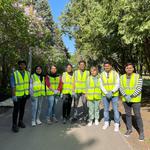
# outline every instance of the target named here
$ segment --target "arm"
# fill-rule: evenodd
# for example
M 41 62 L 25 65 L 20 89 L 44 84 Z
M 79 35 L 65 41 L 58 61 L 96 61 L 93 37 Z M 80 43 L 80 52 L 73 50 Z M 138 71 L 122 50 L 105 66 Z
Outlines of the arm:
M 30 81 L 30 95 L 33 96 L 33 80 L 31 76 Z
M 12 94 L 12 96 L 15 96 L 15 92 L 16 90 L 15 85 L 15 81 L 14 74 L 12 74 L 10 78 L 10 82 Z
M 49 76 L 47 74 L 45 78 L 45 83 L 48 88 L 53 91 L 53 88 L 52 90 L 51 85 L 49 80 Z
M 62 90 L 63 82 L 62 81 L 62 77 L 60 75 L 60 79 L 59 84 L 57 89 L 60 93 Z
M 75 71 L 73 74 L 73 83 L 72 87 L 73 87 L 72 91 L 75 92 Z
M 135 97 L 139 95 L 142 90 L 142 86 L 143 82 L 142 78 L 139 78 L 136 88 L 135 92 L 131 95 L 131 97 Z
M 100 87 L 102 91 L 105 95 L 108 93 L 104 87 L 103 84 L 101 77 L 99 80 L 100 80 Z
M 114 94 L 117 90 L 118 91 L 120 84 L 119 74 L 117 73 L 116 72 L 117 80 L 117 81 L 113 90 L 112 91 Z

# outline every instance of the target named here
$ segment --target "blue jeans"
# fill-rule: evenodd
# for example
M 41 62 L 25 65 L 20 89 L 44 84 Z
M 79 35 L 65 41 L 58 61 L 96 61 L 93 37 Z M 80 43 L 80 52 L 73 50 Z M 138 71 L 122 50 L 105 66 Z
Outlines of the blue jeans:
M 35 121 L 40 118 L 41 109 L 42 105 L 43 97 L 41 96 L 39 97 L 31 97 L 32 111 L 32 121 Z
M 47 117 L 47 118 L 51 117 L 55 117 L 56 107 L 57 104 L 59 99 L 59 96 L 51 95 L 52 96 L 47 96 L 48 104 Z
M 109 110 L 110 102 L 112 102 L 112 105 L 114 113 L 114 122 L 119 124 L 120 120 L 120 115 L 118 109 L 118 97 L 112 97 L 110 100 L 108 99 L 104 96 L 102 99 L 103 99 L 104 111 L 104 121 L 109 121 Z

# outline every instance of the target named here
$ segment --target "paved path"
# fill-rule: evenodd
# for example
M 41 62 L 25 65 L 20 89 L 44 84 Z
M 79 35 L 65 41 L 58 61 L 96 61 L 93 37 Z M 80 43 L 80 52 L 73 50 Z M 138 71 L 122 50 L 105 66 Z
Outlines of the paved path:
M 26 109 L 25 120 L 27 126 L 26 129 L 20 129 L 20 133 L 15 133 L 11 132 L 10 127 L 11 129 L 11 114 L 12 110 L 8 111 L 7 113 L 3 114 L 0 115 L 0 150 L 132 150 L 126 140 L 121 133 L 115 133 L 113 130 L 113 124 L 108 130 L 104 131 L 102 129 L 102 123 L 101 121 L 100 126 L 96 126 L 94 125 L 91 127 L 84 126 L 77 124 L 72 124 L 68 123 L 65 125 L 60 122 L 52 125 L 48 125 L 44 123 L 41 125 L 34 128 L 30 126 L 31 118 L 30 112 L 31 108 L 30 103 L 29 101 Z M 42 117 L 44 122 L 44 114 Z M 62 109 L 59 109 L 59 115 L 61 110 Z M 42 112 L 43 114 L 46 112 Z M 45 102 L 44 105 L 46 105 Z

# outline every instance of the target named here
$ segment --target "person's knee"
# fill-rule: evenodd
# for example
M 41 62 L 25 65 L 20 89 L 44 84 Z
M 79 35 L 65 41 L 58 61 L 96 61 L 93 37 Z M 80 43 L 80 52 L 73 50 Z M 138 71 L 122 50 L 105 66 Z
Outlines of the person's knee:
M 135 118 L 140 119 L 141 119 L 141 114 L 140 113 L 136 113 L 135 116 Z

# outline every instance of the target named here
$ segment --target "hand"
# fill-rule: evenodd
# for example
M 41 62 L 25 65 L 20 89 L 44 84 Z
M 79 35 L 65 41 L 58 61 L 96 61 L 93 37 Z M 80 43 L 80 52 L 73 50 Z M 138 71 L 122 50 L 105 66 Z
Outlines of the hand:
M 61 92 L 60 98 L 62 99 L 63 98 L 63 94 Z
M 132 101 L 130 100 L 132 99 L 130 95 L 126 95 L 128 96 L 125 96 L 126 101 L 128 102 Z
M 12 96 L 12 98 L 13 102 L 17 102 L 17 97 L 16 96 Z
M 58 90 L 54 90 L 54 94 L 58 94 L 60 92 Z
M 109 91 L 106 95 L 106 98 L 111 99 L 113 94 L 111 90 L 110 93 Z
M 72 92 L 72 96 L 75 96 L 77 94 L 74 92 Z

